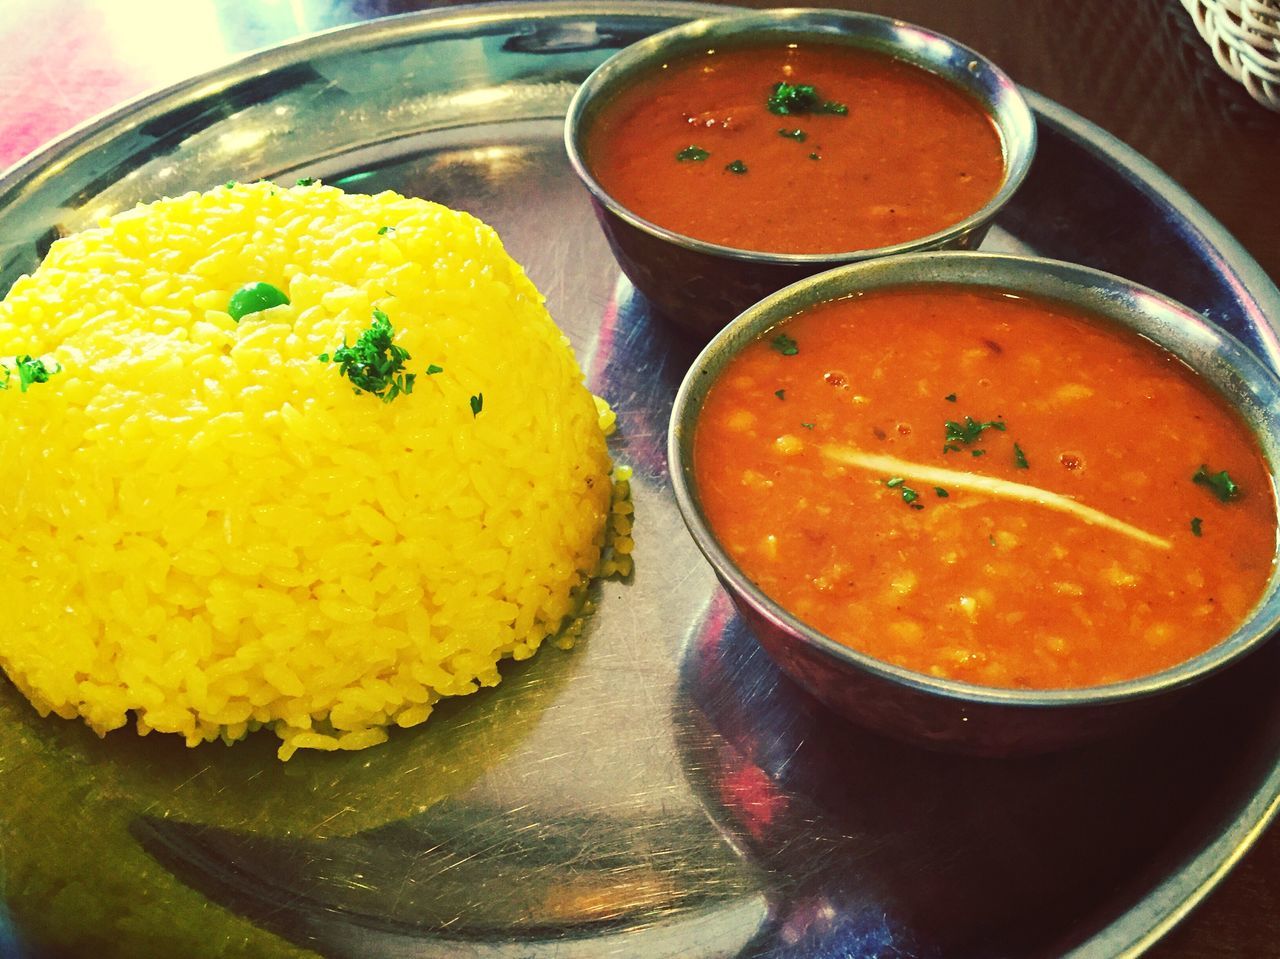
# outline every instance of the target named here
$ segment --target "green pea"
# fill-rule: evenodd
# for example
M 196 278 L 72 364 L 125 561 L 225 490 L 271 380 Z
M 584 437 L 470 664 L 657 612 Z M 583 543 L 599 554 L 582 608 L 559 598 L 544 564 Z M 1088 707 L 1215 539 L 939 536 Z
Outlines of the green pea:
M 250 282 L 232 294 L 226 310 L 237 323 L 246 315 L 263 311 L 279 305 L 288 305 L 290 301 L 287 295 L 280 289 L 268 283 L 260 282 Z

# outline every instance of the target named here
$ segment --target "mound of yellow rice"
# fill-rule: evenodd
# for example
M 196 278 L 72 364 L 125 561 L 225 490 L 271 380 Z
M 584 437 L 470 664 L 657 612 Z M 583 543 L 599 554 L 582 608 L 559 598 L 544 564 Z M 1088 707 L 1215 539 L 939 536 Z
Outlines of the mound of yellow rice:
M 612 415 L 588 393 L 567 341 L 549 318 L 541 297 L 491 229 L 468 214 L 391 193 L 364 197 L 317 184 L 285 189 L 265 183 L 223 187 L 148 204 L 56 243 L 35 274 L 18 280 L 0 307 L 0 361 L 12 373 L 0 397 L 0 585 L 7 600 L 0 665 L 40 712 L 81 718 L 100 735 L 135 718 L 138 730 L 180 734 L 190 746 L 269 725 L 281 739 L 282 760 L 298 749 L 359 749 L 385 740 L 387 726 L 421 724 L 437 700 L 498 683 L 501 658 L 525 659 L 575 615 L 586 582 L 600 563 L 614 490 L 604 436 Z M 414 390 L 388 402 L 355 389 L 336 364 L 317 359 L 368 330 L 375 308 L 386 314 L 417 378 Z M 232 293 L 251 281 L 285 290 L 290 302 L 234 321 L 227 311 Z M 44 362 L 49 379 L 20 385 L 15 370 L 25 354 Z

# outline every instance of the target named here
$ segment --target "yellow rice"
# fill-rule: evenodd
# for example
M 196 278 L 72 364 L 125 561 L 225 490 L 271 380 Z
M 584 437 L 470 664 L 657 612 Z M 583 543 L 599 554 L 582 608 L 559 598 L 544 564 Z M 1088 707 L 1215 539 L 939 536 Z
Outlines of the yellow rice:
M 0 665 L 41 713 L 81 719 L 101 735 L 135 718 L 138 731 L 176 733 L 192 745 L 269 725 L 280 738 L 282 760 L 298 749 L 359 749 L 385 740 L 387 727 L 421 724 L 437 700 L 498 683 L 501 658 L 525 659 L 568 621 L 600 559 L 614 491 L 603 433 L 613 415 L 590 396 L 567 342 L 548 315 L 537 291 L 489 227 L 469 215 L 391 193 L 362 197 L 318 184 L 285 189 L 263 182 L 157 201 L 57 242 L 35 274 L 18 280 L 0 307 L 0 362 L 11 369 L 27 353 L 62 371 L 22 392 L 14 375 L 0 395 L 0 588 L 7 599 Z M 415 390 L 388 403 L 354 391 L 335 365 L 317 359 L 368 329 L 375 307 L 386 313 L 417 377 Z M 233 321 L 226 309 L 232 292 L 255 280 L 286 290 L 291 303 Z

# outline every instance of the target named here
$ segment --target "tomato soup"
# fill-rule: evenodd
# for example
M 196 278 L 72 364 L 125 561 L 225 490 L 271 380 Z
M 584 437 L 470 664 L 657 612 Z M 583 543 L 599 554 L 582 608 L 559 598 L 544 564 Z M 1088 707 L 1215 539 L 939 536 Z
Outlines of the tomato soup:
M 1251 430 L 1217 392 L 1171 355 L 1129 331 L 1061 304 L 970 289 L 930 286 L 876 292 L 821 304 L 772 330 L 731 359 L 708 394 L 694 437 L 694 472 L 706 520 L 730 556 L 767 595 L 822 633 L 870 655 L 931 676 L 1011 688 L 1070 688 L 1110 683 L 1162 671 L 1211 647 L 1235 630 L 1260 598 L 1272 572 L 1276 540 L 1274 496 L 1266 463 Z
M 837 253 L 892 245 L 938 232 L 980 210 L 998 191 L 1005 171 L 1001 139 L 994 123 L 978 101 L 917 66 L 845 45 L 779 43 L 765 46 L 727 47 L 664 65 L 605 104 L 586 138 L 585 163 L 603 188 L 629 210 L 658 225 L 700 240 L 737 248 L 776 253 Z

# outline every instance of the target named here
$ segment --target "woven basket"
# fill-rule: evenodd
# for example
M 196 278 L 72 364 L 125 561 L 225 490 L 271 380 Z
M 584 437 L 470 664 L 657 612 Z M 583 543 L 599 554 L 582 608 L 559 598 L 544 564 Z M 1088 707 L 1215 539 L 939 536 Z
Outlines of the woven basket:
M 1191 15 L 1201 36 L 1209 45 L 1218 63 L 1232 77 L 1241 82 L 1252 97 L 1268 108 L 1280 111 L 1280 0 L 1181 0 L 1182 4 Z

